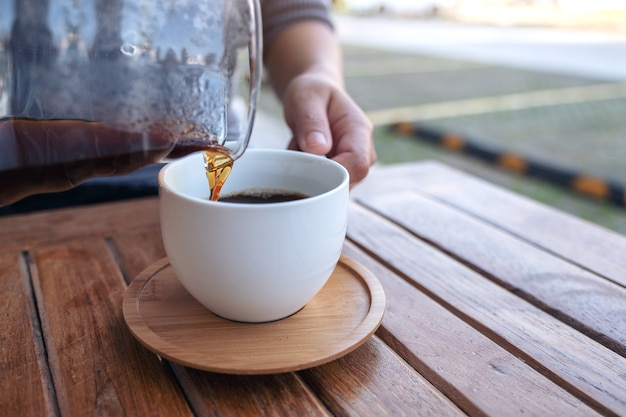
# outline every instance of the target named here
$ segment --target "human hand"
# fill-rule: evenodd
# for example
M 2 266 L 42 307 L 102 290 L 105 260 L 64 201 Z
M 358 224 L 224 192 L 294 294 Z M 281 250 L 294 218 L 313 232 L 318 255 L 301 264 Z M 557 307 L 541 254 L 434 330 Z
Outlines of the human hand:
M 364 113 L 342 87 L 337 85 L 332 79 L 321 74 L 310 72 L 305 72 L 292 79 L 284 91 L 283 100 L 285 119 L 294 134 L 288 148 L 320 155 L 325 155 L 344 166 L 349 171 L 351 186 L 366 178 L 370 167 L 376 162 L 376 154 L 372 137 L 373 126 Z

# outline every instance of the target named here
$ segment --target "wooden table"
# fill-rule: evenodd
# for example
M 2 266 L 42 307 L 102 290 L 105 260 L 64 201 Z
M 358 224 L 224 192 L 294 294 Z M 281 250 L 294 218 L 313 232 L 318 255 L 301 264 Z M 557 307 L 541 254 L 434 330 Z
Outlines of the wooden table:
M 198 371 L 161 360 L 135 340 L 124 323 L 120 304 L 127 284 L 146 267 L 164 256 L 159 230 L 157 201 L 153 198 L 0 218 L 0 416 L 212 416 L 223 415 L 418 416 L 571 416 L 626 415 L 626 238 L 431 161 L 376 169 L 353 193 L 345 254 L 369 268 L 383 284 L 387 299 L 386 315 L 377 334 L 349 355 L 319 367 L 294 373 L 262 376 L 230 376 Z

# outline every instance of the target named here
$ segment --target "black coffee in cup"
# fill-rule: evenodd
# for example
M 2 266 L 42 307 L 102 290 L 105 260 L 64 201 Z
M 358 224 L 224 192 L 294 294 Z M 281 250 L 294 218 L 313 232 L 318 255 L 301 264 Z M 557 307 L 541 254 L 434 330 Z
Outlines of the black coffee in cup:
M 260 191 L 254 190 L 256 191 L 241 192 L 225 195 L 218 200 L 222 202 L 250 204 L 261 204 L 285 202 L 304 199 L 308 197 L 302 193 L 285 190 L 274 190 Z

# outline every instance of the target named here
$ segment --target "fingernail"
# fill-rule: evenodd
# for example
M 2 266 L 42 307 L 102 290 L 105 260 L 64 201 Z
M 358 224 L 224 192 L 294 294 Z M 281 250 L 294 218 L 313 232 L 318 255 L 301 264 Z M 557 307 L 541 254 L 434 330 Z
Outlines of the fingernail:
M 305 139 L 307 146 L 312 147 L 317 147 L 326 144 L 326 140 L 324 135 L 319 132 L 315 131 L 308 134 Z

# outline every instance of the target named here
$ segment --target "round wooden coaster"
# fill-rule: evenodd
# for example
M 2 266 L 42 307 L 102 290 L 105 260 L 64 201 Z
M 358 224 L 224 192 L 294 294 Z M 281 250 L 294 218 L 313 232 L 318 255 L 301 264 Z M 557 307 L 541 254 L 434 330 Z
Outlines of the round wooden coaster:
M 231 374 L 265 374 L 295 371 L 324 364 L 351 352 L 368 339 L 380 325 L 385 310 L 385 296 L 381 285 L 371 272 L 349 258 L 342 256 L 329 281 L 310 303 L 291 317 L 268 323 L 243 323 L 230 321 L 214 315 L 193 298 L 179 282 L 167 259 L 163 259 L 150 266 L 135 278 L 124 295 L 123 312 L 126 323 L 134 336 L 150 350 L 176 363 L 203 370 Z

